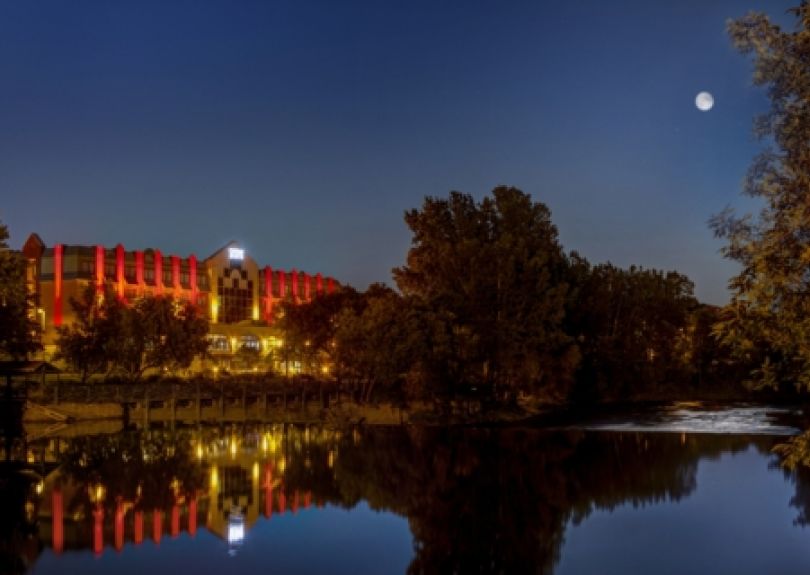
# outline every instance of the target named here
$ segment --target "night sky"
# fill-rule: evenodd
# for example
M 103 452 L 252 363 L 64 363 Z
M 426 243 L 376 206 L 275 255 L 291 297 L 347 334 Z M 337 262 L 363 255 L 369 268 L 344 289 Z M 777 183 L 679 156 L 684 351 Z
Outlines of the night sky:
M 732 0 L 488 2 L 457 1 L 185 2 L 3 2 L 0 6 L 0 219 L 10 227 L 12 247 L 19 247 L 33 230 L 47 243 L 124 245 L 129 249 L 156 247 L 169 254 L 207 256 L 231 239 L 239 240 L 260 265 L 325 273 L 363 289 L 373 280 L 391 283 L 390 269 L 403 263 L 411 239 L 401 215 L 425 198 L 459 190 L 480 198 L 498 184 L 515 185 L 549 206 L 565 250 L 577 250 L 591 261 L 679 270 L 691 278 L 702 301 L 725 303 L 726 281 L 736 268 L 722 259 L 706 220 L 728 204 L 751 209 L 739 192 L 750 160 L 763 145 L 752 137 L 752 117 L 767 110 L 766 95 L 751 84 L 751 61 L 731 48 L 724 22 L 758 9 L 792 29 L 793 19 L 784 12 L 798 0 Z M 713 93 L 716 105 L 709 113 L 696 110 L 694 98 L 702 89 Z

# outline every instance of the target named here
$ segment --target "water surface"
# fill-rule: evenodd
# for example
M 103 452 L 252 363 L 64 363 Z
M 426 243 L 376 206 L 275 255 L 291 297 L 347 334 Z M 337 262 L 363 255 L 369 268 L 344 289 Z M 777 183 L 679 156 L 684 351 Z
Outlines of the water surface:
M 671 413 L 659 427 L 635 419 L 610 428 L 549 430 L 525 428 L 366 427 L 340 430 L 268 424 L 126 431 L 110 435 L 47 437 L 27 443 L 6 437 L 12 454 L 33 462 L 25 473 L 5 471 L 1 487 L 8 511 L 1 518 L 0 572 L 19 573 L 193 573 L 542 573 L 560 575 L 584 573 L 810 573 L 810 490 L 807 476 L 783 472 L 770 449 L 785 436 L 769 435 L 754 414 L 747 434 L 742 413 L 734 413 L 738 426 L 719 433 L 673 432 Z

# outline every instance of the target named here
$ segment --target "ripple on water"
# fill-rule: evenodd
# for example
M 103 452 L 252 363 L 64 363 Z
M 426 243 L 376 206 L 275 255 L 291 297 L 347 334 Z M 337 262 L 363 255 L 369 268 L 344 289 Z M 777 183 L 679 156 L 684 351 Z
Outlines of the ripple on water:
M 756 407 L 737 407 L 718 409 L 675 408 L 622 420 L 600 421 L 579 426 L 588 429 L 611 431 L 671 432 L 694 433 L 777 435 L 795 435 L 801 431 L 796 427 L 779 423 L 775 420 L 791 413 L 792 409 L 758 406 Z

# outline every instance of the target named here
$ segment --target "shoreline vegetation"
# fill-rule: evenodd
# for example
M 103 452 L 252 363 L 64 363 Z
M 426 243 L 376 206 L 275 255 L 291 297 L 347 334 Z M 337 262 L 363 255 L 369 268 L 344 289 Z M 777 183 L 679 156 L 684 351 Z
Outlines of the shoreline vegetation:
M 69 381 L 28 382 L 24 396 L 26 403 L 21 415 L 23 422 L 41 432 L 51 425 L 82 423 L 97 421 L 119 421 L 122 425 L 239 423 L 264 422 L 301 424 L 352 425 L 491 425 L 510 424 L 540 426 L 567 425 L 602 417 L 677 407 L 708 409 L 741 404 L 781 405 L 803 405 L 802 398 L 768 393 L 735 393 L 730 390 L 718 390 L 685 398 L 680 395 L 634 398 L 590 405 L 550 403 L 527 397 L 518 398 L 512 405 L 485 405 L 475 398 L 458 399 L 446 405 L 424 402 L 408 402 L 385 400 L 366 402 L 359 400 L 359 390 L 341 389 L 333 382 L 306 378 L 302 382 L 254 377 L 250 378 L 184 379 L 174 378 L 133 384 L 96 382 L 84 383 Z

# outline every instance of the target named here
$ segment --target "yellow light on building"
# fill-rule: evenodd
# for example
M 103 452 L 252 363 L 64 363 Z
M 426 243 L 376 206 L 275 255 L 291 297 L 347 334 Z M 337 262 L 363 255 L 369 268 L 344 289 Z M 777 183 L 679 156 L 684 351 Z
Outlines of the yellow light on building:
M 210 473 L 210 486 L 212 490 L 218 489 L 219 483 L 218 470 L 216 466 L 212 466 Z
M 203 456 L 203 449 L 201 444 L 198 444 L 196 450 L 196 452 L 197 458 L 201 460 Z
M 260 317 L 258 305 L 254 305 L 252 311 L 253 321 L 258 321 Z
M 41 495 L 43 490 L 43 482 L 38 482 L 35 487 L 35 490 L 37 495 Z
M 254 481 L 258 481 L 259 477 L 260 470 L 258 462 L 254 462 L 252 469 L 252 476 Z
M 211 297 L 211 323 L 217 323 L 218 315 L 218 297 Z

